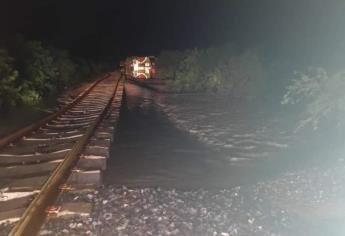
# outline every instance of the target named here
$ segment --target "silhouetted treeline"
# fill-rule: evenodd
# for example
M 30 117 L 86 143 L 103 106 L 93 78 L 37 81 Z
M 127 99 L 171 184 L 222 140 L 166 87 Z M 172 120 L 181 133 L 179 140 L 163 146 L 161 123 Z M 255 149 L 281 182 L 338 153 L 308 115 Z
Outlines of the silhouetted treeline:
M 294 71 L 294 61 L 287 62 L 284 58 L 276 58 L 270 61 L 263 57 L 264 53 L 253 50 L 240 51 L 228 44 L 220 47 L 179 51 L 162 51 L 157 60 L 158 76 L 163 79 L 169 79 L 173 89 L 179 92 L 212 92 L 225 95 L 230 98 L 237 98 L 261 102 L 266 111 L 285 110 L 296 116 L 296 130 L 307 127 L 317 129 L 322 126 L 327 127 L 335 126 L 345 128 L 344 118 L 345 114 L 345 74 L 344 69 L 332 71 L 326 67 L 311 67 Z
M 230 44 L 220 47 L 216 47 L 204 49 L 195 49 L 183 51 L 163 51 L 159 56 L 157 62 L 159 77 L 173 79 L 172 86 L 175 90 L 182 92 L 215 92 L 230 95 L 234 97 L 241 97 L 252 98 L 262 93 L 266 77 L 263 61 L 255 50 L 250 50 L 239 52 Z
M 46 45 L 40 41 L 26 41 L 18 37 L 16 40 L 6 44 L 0 48 L 0 110 L 3 112 L 17 105 L 32 105 L 38 102 L 44 98 L 57 93 L 69 85 L 79 82 L 99 73 L 103 69 L 100 65 L 81 59 L 73 58 L 68 51 L 62 50 Z

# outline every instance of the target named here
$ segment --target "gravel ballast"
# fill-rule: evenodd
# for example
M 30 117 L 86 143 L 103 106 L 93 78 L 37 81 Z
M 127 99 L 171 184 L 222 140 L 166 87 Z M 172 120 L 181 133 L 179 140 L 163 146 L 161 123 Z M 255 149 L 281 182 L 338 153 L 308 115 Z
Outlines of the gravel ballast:
M 240 235 L 344 235 L 345 209 L 344 199 L 345 191 L 343 184 L 345 180 L 345 163 L 339 162 L 337 166 L 324 171 L 316 168 L 306 170 L 295 173 L 288 173 L 273 181 L 267 181 L 248 186 L 241 186 L 229 189 L 213 190 L 198 189 L 194 190 L 185 190 L 157 188 L 133 188 L 106 186 L 87 194 L 83 197 L 93 204 L 93 211 L 90 217 L 64 220 L 58 219 L 51 219 L 45 225 L 42 234 L 47 235 L 162 235 L 211 235 L 215 236 Z

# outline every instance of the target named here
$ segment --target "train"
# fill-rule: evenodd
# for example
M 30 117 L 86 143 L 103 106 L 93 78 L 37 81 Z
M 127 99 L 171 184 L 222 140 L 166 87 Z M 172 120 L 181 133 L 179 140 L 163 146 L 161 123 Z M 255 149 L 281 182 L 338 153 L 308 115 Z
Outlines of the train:
M 156 76 L 156 62 L 155 64 L 156 58 L 153 56 L 137 56 L 133 57 L 129 57 L 125 60 L 120 63 L 120 66 L 122 74 L 126 76 L 126 78 L 139 80 L 145 80 L 153 78 Z

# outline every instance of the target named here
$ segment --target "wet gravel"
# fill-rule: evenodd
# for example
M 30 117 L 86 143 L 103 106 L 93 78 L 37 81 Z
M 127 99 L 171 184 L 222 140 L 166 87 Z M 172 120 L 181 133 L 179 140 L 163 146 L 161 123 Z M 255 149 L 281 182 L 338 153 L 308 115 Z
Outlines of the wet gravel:
M 192 190 L 159 188 L 133 188 L 106 186 L 84 195 L 83 199 L 93 203 L 93 211 L 90 217 L 64 220 L 50 220 L 44 227 L 42 235 L 177 235 L 210 235 L 214 236 L 243 235 L 344 235 L 345 211 L 336 212 L 338 208 L 344 209 L 345 198 L 345 162 L 339 161 L 338 165 L 324 170 L 314 168 L 294 173 L 287 173 L 276 180 L 261 182 L 254 185 L 237 187 L 229 189 L 196 189 Z
M 225 236 L 230 235 L 268 235 L 272 236 L 299 235 L 332 235 L 340 236 L 345 234 L 345 161 L 341 159 L 334 166 L 326 169 L 312 168 L 293 173 L 287 173 L 274 180 L 261 182 L 253 185 L 235 187 L 228 189 L 188 189 L 148 188 L 134 188 L 106 186 L 88 192 L 69 194 L 64 198 L 72 202 L 85 201 L 93 204 L 93 211 L 89 217 L 78 217 L 68 218 L 64 220 L 51 218 L 44 226 L 41 235 L 195 235 Z M 2 225 L 0 235 L 7 235 L 9 228 Z

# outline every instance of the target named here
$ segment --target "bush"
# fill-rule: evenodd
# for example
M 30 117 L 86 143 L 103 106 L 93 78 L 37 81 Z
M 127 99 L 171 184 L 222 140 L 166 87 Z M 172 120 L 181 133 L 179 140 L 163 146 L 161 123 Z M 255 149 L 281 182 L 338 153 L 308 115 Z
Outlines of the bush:
M 174 89 L 181 92 L 216 92 L 221 93 L 235 97 L 250 98 L 261 95 L 265 81 L 266 76 L 263 64 L 256 52 L 248 51 L 241 53 L 236 53 L 233 46 L 229 44 L 218 48 L 200 49 L 188 50 L 180 53 L 172 52 L 168 53 L 164 51 L 158 59 L 158 71 L 162 74 L 166 74 L 167 78 L 174 77 L 172 84 Z
M 19 92 L 20 88 L 16 86 L 16 83 L 18 79 L 18 72 L 14 69 L 13 62 L 14 64 L 14 59 L 9 56 L 7 52 L 7 51 L 0 49 L 0 110 L 4 110 L 16 105 L 20 99 Z
M 266 77 L 264 68 L 259 58 L 256 53 L 251 51 L 248 51 L 243 53 L 238 56 L 232 56 L 228 58 L 220 60 L 217 65 L 208 73 L 207 86 L 208 88 L 218 92 L 228 94 L 234 97 L 242 97 L 250 98 L 260 96 L 264 86 Z
M 325 69 L 321 68 L 311 68 L 303 73 L 295 73 L 295 77 L 287 88 L 287 91 L 282 100 L 281 104 L 300 104 L 305 108 L 305 112 L 303 118 L 299 123 L 297 130 L 309 126 L 315 129 L 319 128 L 322 122 L 332 122 L 332 124 L 340 125 L 344 125 L 345 123 L 343 118 L 345 114 L 345 72 L 341 72 L 329 75 Z
M 78 59 L 76 63 L 76 72 L 75 81 L 81 81 L 85 80 L 90 79 L 93 77 L 106 72 L 107 70 L 106 66 L 102 64 L 98 64 L 91 61 L 88 61 L 84 59 Z
M 34 90 L 42 97 L 46 96 L 57 89 L 59 74 L 58 68 L 54 61 L 53 57 L 51 53 L 48 49 L 44 48 L 41 42 L 37 41 L 30 41 L 24 43 L 23 52 L 24 57 L 21 58 L 23 67 L 19 68 L 21 73 L 21 78 L 22 82 L 26 84 L 30 89 Z
M 77 75 L 77 65 L 71 58 L 68 52 L 69 51 L 65 51 L 55 50 L 54 57 L 54 64 L 57 70 L 57 72 L 55 80 L 55 87 L 59 90 L 63 89 L 67 85 L 71 84 Z
M 9 47 L 11 53 L 14 57 L 10 56 L 8 52 L 4 50 L 0 50 L 0 110 L 4 111 L 14 106 L 22 104 L 29 105 L 33 105 L 37 103 L 43 98 L 60 91 L 69 85 L 87 79 L 104 72 L 104 66 L 84 60 L 74 61 L 67 51 L 51 48 L 44 47 L 42 42 L 38 41 L 27 41 L 19 38 Z
M 179 66 L 175 72 L 175 80 L 173 84 L 174 88 L 180 92 L 184 91 L 191 92 L 200 91 L 204 91 L 204 84 L 203 73 L 201 65 L 201 61 L 202 51 L 195 49 L 187 52 L 184 58 L 180 62 Z
M 14 59 L 8 55 L 7 51 L 3 50 L 0 50 L 0 110 L 5 111 L 10 109 L 10 108 L 20 104 L 32 105 L 38 102 L 40 98 L 38 93 L 29 86 L 27 82 L 19 80 L 19 75 L 18 71 L 14 67 Z
M 185 54 L 181 51 L 162 51 L 158 57 L 157 58 L 156 67 L 157 65 L 157 76 L 161 79 L 171 79 L 175 78 L 175 74 L 179 65 L 180 61 L 183 59 L 184 55 Z

